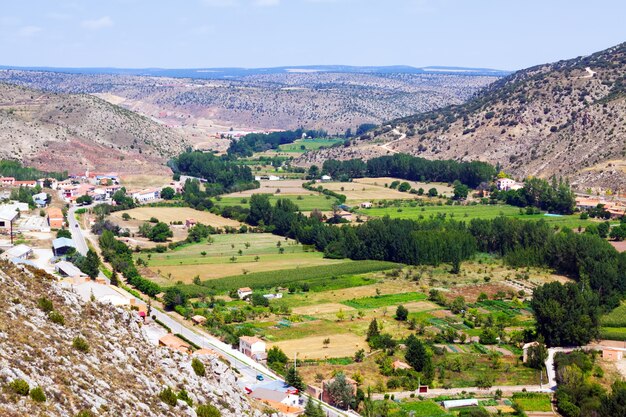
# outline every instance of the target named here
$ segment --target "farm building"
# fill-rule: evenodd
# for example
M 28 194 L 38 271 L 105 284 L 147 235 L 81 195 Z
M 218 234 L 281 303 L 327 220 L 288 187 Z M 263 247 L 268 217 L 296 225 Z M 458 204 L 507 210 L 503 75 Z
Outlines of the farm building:
M 63 227 L 64 223 L 64 217 L 61 209 L 56 207 L 50 207 L 47 211 L 48 223 L 51 229 L 59 229 Z
M 48 195 L 47 193 L 42 192 L 42 193 L 35 194 L 32 198 L 37 207 L 44 207 L 47 205 Z
M 266 351 L 266 343 L 262 340 L 256 337 L 242 336 L 239 343 L 239 351 L 247 356 L 256 360 L 261 361 L 265 360 L 267 356 Z
M 62 256 L 68 253 L 70 250 L 75 249 L 75 245 L 72 239 L 62 237 L 60 238 L 54 239 L 52 243 L 54 255 L 57 256 Z
M 207 318 L 201 315 L 196 315 L 191 318 L 191 319 L 194 323 L 200 325 L 204 324 L 207 320 Z
M 15 182 L 15 178 L 13 177 L 0 177 L 0 185 L 3 186 L 13 186 Z
M 518 183 L 514 180 L 509 178 L 499 178 L 496 182 L 497 189 L 503 191 L 512 190 L 517 190 L 523 188 L 522 184 Z
M 144 190 L 132 193 L 132 198 L 140 203 L 143 203 L 160 199 L 160 194 L 161 190 L 157 188 Z
M 446 400 L 441 402 L 441 404 L 444 408 L 448 410 L 449 409 L 467 407 L 478 406 L 479 404 L 477 399 L 460 399 L 458 400 Z
M 17 259 L 24 260 L 29 258 L 33 253 L 33 249 L 27 245 L 23 244 L 19 244 L 7 250 L 1 255 L 3 259 Z
M 293 415 L 295 416 L 301 414 L 303 410 L 300 406 L 299 400 L 300 402 L 299 394 L 297 389 L 286 384 L 281 381 L 272 381 L 256 387 L 252 390 L 247 389 L 251 397 L 260 401 L 282 412 L 281 415 Z
M 242 287 L 244 288 L 240 288 L 237 290 L 237 294 L 239 298 L 239 299 L 243 299 L 252 295 L 253 292 L 251 288 L 247 287 Z
M 363 208 L 370 208 L 374 205 L 370 202 L 362 202 L 361 204 L 360 202 L 360 207 Z
M 623 360 L 624 350 L 620 349 L 616 349 L 604 348 L 602 351 L 602 358 L 609 361 L 616 362 Z
M 190 228 L 196 225 L 197 223 L 198 222 L 194 219 L 189 218 L 191 219 L 186 219 L 185 224 L 186 227 L 189 228 Z
M 328 175 L 324 175 L 321 177 L 321 181 L 324 182 L 328 182 L 332 181 L 332 177 Z
M 189 353 L 191 349 L 190 345 L 175 335 L 170 333 L 164 336 L 159 339 L 159 345 L 167 347 L 173 350 L 176 350 L 185 353 Z
M 87 275 L 83 273 L 80 269 L 73 264 L 66 261 L 62 261 L 55 264 L 55 270 L 62 276 L 77 279 L 81 279 L 86 277 Z
M 13 186 L 17 187 L 34 188 L 37 186 L 37 182 L 33 180 L 29 180 L 25 181 L 14 181 Z
M 9 233 L 12 229 L 12 225 L 15 220 L 19 218 L 19 211 L 15 210 L 15 208 L 11 205 L 4 205 L 0 207 L 0 230 L 4 233 Z

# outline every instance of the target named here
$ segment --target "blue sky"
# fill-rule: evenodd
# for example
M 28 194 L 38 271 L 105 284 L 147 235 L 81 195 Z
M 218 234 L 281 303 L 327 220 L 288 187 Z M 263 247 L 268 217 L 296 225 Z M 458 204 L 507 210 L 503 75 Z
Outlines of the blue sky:
M 22 0 L 3 4 L 0 16 L 0 65 L 31 66 L 160 68 L 239 67 L 328 64 L 363 65 L 406 65 L 421 66 L 438 65 L 480 67 L 514 70 L 541 63 L 583 55 L 626 41 L 626 2 L 619 0 L 581 1 L 575 0 L 233 0 Z

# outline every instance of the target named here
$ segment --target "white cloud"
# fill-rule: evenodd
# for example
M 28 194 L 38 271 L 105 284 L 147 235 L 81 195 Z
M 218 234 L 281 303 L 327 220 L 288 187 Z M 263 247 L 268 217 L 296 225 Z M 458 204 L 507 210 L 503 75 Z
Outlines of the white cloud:
M 89 20 L 85 20 L 81 22 L 81 27 L 91 30 L 98 30 L 110 27 L 115 24 L 109 16 L 103 16 L 103 17 L 96 19 Z
M 276 6 L 280 4 L 280 0 L 254 0 L 254 4 L 257 6 L 262 7 L 269 7 Z
M 18 36 L 23 37 L 30 37 L 34 36 L 39 33 L 43 30 L 41 27 L 35 26 L 23 26 L 17 32 Z
M 211 25 L 200 25 L 202 26 L 195 27 L 192 31 L 193 34 L 198 35 L 205 35 L 210 34 L 215 32 L 215 27 Z

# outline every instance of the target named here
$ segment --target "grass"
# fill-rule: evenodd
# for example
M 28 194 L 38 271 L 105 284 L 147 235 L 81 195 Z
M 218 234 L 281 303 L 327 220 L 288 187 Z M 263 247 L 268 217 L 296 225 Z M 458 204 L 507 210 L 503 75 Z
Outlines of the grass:
M 317 209 L 324 211 L 332 210 L 333 205 L 337 204 L 336 199 L 323 195 L 314 194 L 306 195 L 291 195 L 279 193 L 270 196 L 270 203 L 275 204 L 278 199 L 287 199 L 296 204 L 301 211 L 310 211 Z M 220 207 L 229 206 L 237 206 L 237 205 L 248 208 L 250 197 L 223 197 L 218 201 L 214 201 L 215 205 Z
M 393 294 L 383 295 L 371 297 L 367 297 L 345 301 L 343 303 L 344 305 L 358 309 L 373 309 L 388 306 L 424 300 L 428 297 L 425 294 L 414 292 L 409 293 Z
M 289 284 L 297 284 L 308 283 L 313 289 L 320 288 L 330 289 L 339 287 L 346 288 L 342 285 L 333 285 L 333 281 L 342 282 L 348 286 L 354 285 L 355 279 L 351 278 L 345 282 L 341 277 L 380 271 L 396 268 L 401 265 L 392 262 L 372 261 L 347 261 L 331 265 L 262 272 L 227 277 L 204 282 L 204 286 L 191 285 L 181 286 L 186 291 L 192 294 L 196 292 L 203 293 L 214 291 L 225 291 L 246 286 L 256 289 L 267 289 L 279 286 L 289 286 Z
M 417 206 L 413 207 L 405 205 L 398 207 L 394 206 L 386 207 L 376 207 L 369 209 L 363 209 L 358 212 L 371 217 L 381 217 L 388 216 L 392 218 L 397 218 L 417 220 L 440 216 L 467 221 L 474 219 L 491 219 L 502 215 L 523 220 L 537 220 L 542 219 L 549 223 L 562 227 L 576 228 L 580 226 L 584 227 L 593 222 L 590 220 L 581 220 L 577 215 L 559 216 L 546 216 L 542 214 L 531 215 L 521 214 L 518 207 L 507 205 L 477 205 L 465 205 Z
M 343 143 L 345 139 L 333 139 L 318 138 L 314 139 L 301 139 L 289 144 L 284 144 L 279 146 L 278 152 L 300 153 L 304 153 L 310 150 L 317 150 L 323 147 L 330 147 L 338 143 Z
M 626 327 L 600 327 L 600 339 L 615 340 L 622 341 L 626 341 Z
M 549 394 L 535 393 L 515 393 L 513 396 L 513 400 L 519 404 L 525 412 L 526 411 L 548 412 L 552 411 L 551 400 Z
M 399 402 L 391 401 L 385 401 L 389 407 L 389 417 L 402 417 L 406 416 L 421 417 L 453 417 L 454 415 L 447 412 L 438 404 L 432 400 L 419 401 L 418 399 L 411 399 Z M 375 401 L 376 409 L 380 409 L 384 401 Z
M 607 314 L 603 315 L 601 319 L 601 325 L 605 327 L 626 327 L 626 303 L 622 304 Z

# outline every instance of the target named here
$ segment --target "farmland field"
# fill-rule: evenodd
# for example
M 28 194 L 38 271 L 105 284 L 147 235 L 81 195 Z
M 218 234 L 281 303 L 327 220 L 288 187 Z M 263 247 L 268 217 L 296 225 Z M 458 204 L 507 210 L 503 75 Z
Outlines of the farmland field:
M 265 180 L 260 181 L 260 188 L 256 189 L 252 189 L 224 195 L 227 197 L 249 197 L 254 194 L 264 193 L 269 194 L 275 194 L 278 189 L 281 195 L 305 195 L 312 194 L 311 191 L 305 189 L 301 186 L 305 182 L 304 180 L 290 179 L 286 180 L 273 181 Z M 282 175 L 279 173 L 270 173 L 273 175 Z
M 279 146 L 278 152 L 297 153 L 303 153 L 310 150 L 317 150 L 323 147 L 330 147 L 338 143 L 344 142 L 344 139 L 320 138 L 314 139 L 301 139 L 289 144 L 284 144 Z
M 626 303 L 622 303 L 622 304 L 607 314 L 603 315 L 601 318 L 601 325 L 607 327 L 626 327 Z
M 546 394 L 536 393 L 517 393 L 513 395 L 513 399 L 521 406 L 524 411 L 529 411 L 548 412 L 552 411 L 551 401 L 550 397 Z
M 320 184 L 326 189 L 345 195 L 347 205 L 367 201 L 374 201 L 384 199 L 390 200 L 409 199 L 417 199 L 416 195 L 384 187 L 385 182 L 381 181 L 376 185 L 373 183 L 363 183 L 356 179 L 352 182 L 329 182 Z
M 548 223 L 564 227 L 574 228 L 592 223 L 592 220 L 581 220 L 577 215 L 555 216 L 547 216 L 543 214 L 530 215 L 520 214 L 520 208 L 507 205 L 452 205 L 430 206 L 417 206 L 413 207 L 404 205 L 399 207 L 385 207 L 383 208 L 375 207 L 368 209 L 361 209 L 359 212 L 370 217 L 381 217 L 388 216 L 392 218 L 410 219 L 414 220 L 427 219 L 431 217 L 444 215 L 448 218 L 468 221 L 472 219 L 491 219 L 502 215 L 508 217 L 516 218 L 522 220 L 537 220 L 542 219 Z
M 300 210 L 304 212 L 312 211 L 314 209 L 318 209 L 322 211 L 328 211 L 332 209 L 333 205 L 337 204 L 336 199 L 323 195 L 321 195 L 302 189 L 310 194 L 291 195 L 282 193 L 271 195 L 269 199 L 273 205 L 279 199 L 286 199 L 290 200 L 297 205 Z M 249 207 L 249 197 L 224 197 L 217 201 L 214 202 L 216 206 L 236 206 Z
M 309 250 L 292 240 L 288 240 L 268 233 L 260 234 L 231 234 L 213 235 L 212 242 L 187 245 L 170 252 L 151 254 L 149 260 L 145 254 L 136 255 L 145 260 L 149 268 L 162 278 L 159 282 L 165 285 L 177 282 L 190 283 L 195 276 L 199 276 L 201 280 L 210 280 L 224 277 L 250 273 L 251 279 L 255 272 L 270 272 L 279 270 L 344 263 L 347 261 L 324 259 L 322 253 Z
M 392 407 L 390 415 L 392 416 L 399 415 L 407 415 L 410 413 L 415 417 L 452 417 L 452 414 L 447 413 L 442 407 L 432 400 L 426 400 L 424 401 L 406 401 L 395 404 Z M 402 412 L 406 414 L 401 414 Z
M 147 221 L 152 217 L 156 218 L 160 221 L 167 223 L 178 221 L 184 222 L 188 219 L 194 219 L 198 222 L 216 227 L 225 227 L 223 226 L 239 227 L 240 223 L 234 220 L 225 218 L 206 211 L 199 211 L 186 207 L 153 207 L 143 206 L 134 209 L 116 212 L 110 215 L 118 223 L 123 224 L 122 215 L 125 213 L 129 214 L 131 218 L 142 222 Z
M 404 303 L 415 302 L 427 299 L 425 294 L 414 292 L 408 292 L 410 293 L 393 294 L 362 298 L 345 301 L 342 303 L 348 306 L 357 309 L 373 309 L 392 305 L 396 305 Z

